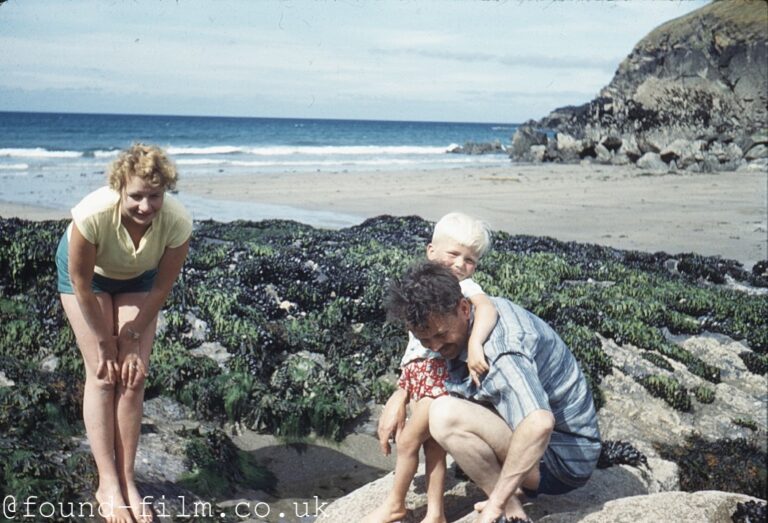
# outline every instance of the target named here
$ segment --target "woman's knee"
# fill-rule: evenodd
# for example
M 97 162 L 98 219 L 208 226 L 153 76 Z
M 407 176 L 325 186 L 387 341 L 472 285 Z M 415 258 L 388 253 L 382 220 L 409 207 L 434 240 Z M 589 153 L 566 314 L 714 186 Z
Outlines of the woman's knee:
M 115 392 L 117 385 L 117 381 L 110 382 L 105 378 L 99 378 L 94 374 L 89 373 L 86 375 L 85 388 L 100 394 L 110 394 Z

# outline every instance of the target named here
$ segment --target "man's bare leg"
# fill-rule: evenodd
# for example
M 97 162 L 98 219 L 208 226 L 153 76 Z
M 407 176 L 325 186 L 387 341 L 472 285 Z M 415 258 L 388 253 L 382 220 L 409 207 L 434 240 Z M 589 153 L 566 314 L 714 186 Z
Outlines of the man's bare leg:
M 483 406 L 462 399 L 450 397 L 442 397 L 433 401 L 429 414 L 430 434 L 450 454 L 473 481 L 489 496 L 492 492 L 498 480 L 511 440 L 513 432 L 502 418 Z M 526 518 L 522 505 L 517 496 L 510 496 L 505 511 L 508 517 Z M 538 468 L 526 476 L 522 486 L 533 489 L 537 488 L 540 479 Z

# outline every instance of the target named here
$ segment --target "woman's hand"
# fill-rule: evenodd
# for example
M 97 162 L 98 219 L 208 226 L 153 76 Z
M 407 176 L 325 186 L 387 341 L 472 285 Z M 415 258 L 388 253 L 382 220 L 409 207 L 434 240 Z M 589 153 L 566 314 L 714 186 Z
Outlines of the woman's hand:
M 141 379 L 146 377 L 147 374 L 146 367 L 136 351 L 126 354 L 126 355 L 121 364 L 121 379 L 124 386 L 128 388 L 134 388 L 139 383 Z
M 120 377 L 124 386 L 128 388 L 133 388 L 139 383 L 140 379 L 147 377 L 147 370 L 145 365 L 139 355 L 139 337 L 134 330 L 127 325 L 124 325 L 118 338 L 118 343 L 122 357 L 120 365 Z
M 105 341 L 99 342 L 98 355 L 98 360 L 96 372 L 96 377 L 104 380 L 108 383 L 112 384 L 116 383 L 119 378 L 119 366 L 117 360 L 118 351 L 117 348 L 117 339 L 113 337 Z

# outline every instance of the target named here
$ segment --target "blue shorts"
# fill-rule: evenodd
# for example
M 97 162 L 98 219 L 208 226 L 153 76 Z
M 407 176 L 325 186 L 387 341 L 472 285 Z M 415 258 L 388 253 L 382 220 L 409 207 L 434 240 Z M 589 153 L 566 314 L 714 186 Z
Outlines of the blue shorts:
M 156 268 L 143 273 L 136 277 L 124 280 L 110 278 L 94 273 L 92 280 L 91 287 L 94 293 L 107 293 L 111 295 L 123 293 L 127 293 L 148 292 L 153 286 L 157 272 Z M 58 278 L 57 288 L 60 293 L 65 294 L 74 294 L 74 292 L 68 270 L 68 241 L 67 232 L 65 232 L 62 237 L 59 243 L 56 254 L 56 262 Z
M 524 494 L 529 498 L 535 498 L 540 494 L 555 495 L 564 494 L 580 487 L 570 485 L 563 482 L 551 473 L 543 460 L 539 464 L 540 476 L 540 481 L 536 490 L 533 490 L 522 487 Z

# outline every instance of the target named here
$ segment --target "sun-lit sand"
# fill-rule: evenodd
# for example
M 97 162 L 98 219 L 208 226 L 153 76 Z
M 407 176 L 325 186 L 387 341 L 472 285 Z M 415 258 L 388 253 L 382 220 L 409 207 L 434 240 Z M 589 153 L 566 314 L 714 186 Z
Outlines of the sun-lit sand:
M 249 176 L 183 177 L 179 184 L 180 193 L 218 200 L 283 205 L 314 211 L 333 212 L 365 218 L 382 214 L 417 215 L 433 221 L 451 210 L 462 210 L 486 219 L 493 228 L 516 234 L 544 235 L 563 240 L 596 243 L 620 248 L 646 251 L 691 252 L 740 260 L 748 267 L 767 257 L 768 218 L 767 201 L 768 174 L 764 172 L 729 172 L 714 174 L 688 174 L 646 175 L 636 168 L 590 165 L 518 165 L 510 163 L 508 167 L 451 169 L 415 171 L 337 172 L 262 174 L 256 173 Z M 0 202 L 0 216 L 39 219 L 66 217 L 66 212 Z

